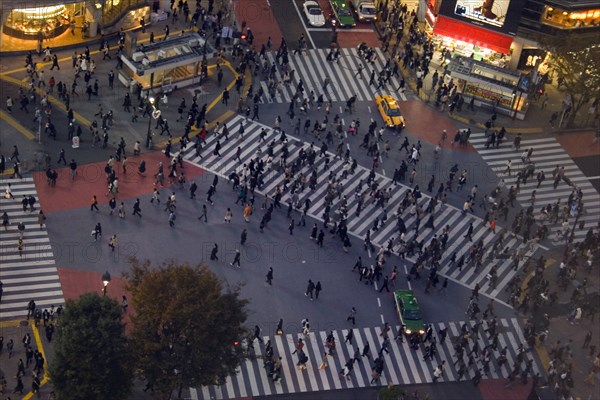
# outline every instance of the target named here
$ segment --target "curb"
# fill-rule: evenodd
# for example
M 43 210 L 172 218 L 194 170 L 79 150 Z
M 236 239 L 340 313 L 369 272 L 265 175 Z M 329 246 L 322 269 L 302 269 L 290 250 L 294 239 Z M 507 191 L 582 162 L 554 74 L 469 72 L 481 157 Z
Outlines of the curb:
M 416 94 L 418 98 L 441 114 L 448 118 L 479 129 L 485 129 L 485 125 L 471 118 L 456 114 L 445 112 L 441 112 L 435 107 L 430 105 L 430 101 L 431 93 L 427 96 L 423 90 L 422 94 L 416 91 L 416 81 L 410 72 L 397 62 L 403 76 L 405 77 L 407 86 Z M 519 133 L 524 135 L 535 134 L 541 134 L 546 133 L 543 127 L 524 127 L 522 128 L 505 128 L 507 133 L 512 134 L 517 134 Z M 561 134 L 564 132 L 574 132 L 582 130 L 587 130 L 587 128 L 574 128 L 572 129 L 565 129 L 552 133 Z M 374 23 L 374 29 L 381 41 L 383 35 L 380 27 L 378 23 Z

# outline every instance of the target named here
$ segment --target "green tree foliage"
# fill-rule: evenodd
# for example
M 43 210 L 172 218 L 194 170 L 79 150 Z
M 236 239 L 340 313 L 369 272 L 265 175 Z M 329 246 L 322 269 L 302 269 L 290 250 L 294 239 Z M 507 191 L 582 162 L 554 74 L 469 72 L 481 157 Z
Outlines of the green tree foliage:
M 237 343 L 249 336 L 244 324 L 247 318 L 246 306 L 248 301 L 240 298 L 240 288 L 226 289 L 216 275 L 204 265 L 191 266 L 187 264 L 178 264 L 173 261 L 151 268 L 148 261 L 142 263 L 132 258 L 128 288 L 135 313 L 132 317 L 132 339 L 137 367 L 150 384 L 157 395 L 169 399 L 176 389 L 181 397 L 182 388 L 224 383 L 226 377 L 234 373 L 246 356 L 245 351 Z
M 122 310 L 115 300 L 92 293 L 88 293 L 75 300 L 68 300 L 61 316 L 54 345 L 54 357 L 49 366 L 50 378 L 58 399 L 85 400 L 126 399 L 131 390 L 133 379 L 131 353 L 129 343 L 124 333 L 124 327 L 121 321 Z
M 577 114 L 583 105 L 600 96 L 600 47 L 597 34 L 570 33 L 566 35 L 551 37 L 546 35 L 538 37 L 538 41 L 544 49 L 552 53 L 552 59 L 551 66 L 564 83 L 563 85 L 572 98 L 572 108 L 568 118 L 567 126 L 572 125 Z

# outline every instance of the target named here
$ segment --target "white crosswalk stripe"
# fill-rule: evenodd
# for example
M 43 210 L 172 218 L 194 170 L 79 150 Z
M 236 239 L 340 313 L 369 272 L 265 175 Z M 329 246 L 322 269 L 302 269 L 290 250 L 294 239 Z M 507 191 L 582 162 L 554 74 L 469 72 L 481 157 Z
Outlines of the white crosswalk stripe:
M 269 86 L 267 81 L 261 79 L 260 84 L 264 92 L 263 100 L 269 103 L 289 103 L 294 96 L 298 84 L 301 78 L 304 85 L 304 94 L 308 95 L 312 90 L 318 96 L 323 93 L 325 99 L 334 102 L 346 101 L 355 94 L 358 101 L 373 101 L 376 95 L 389 94 L 401 100 L 407 100 L 406 94 L 397 92 L 400 82 L 400 78 L 392 75 L 389 80 L 382 88 L 378 88 L 378 75 L 385 68 L 386 60 L 380 49 L 376 49 L 373 63 L 368 63 L 359 56 L 357 48 L 343 48 L 338 62 L 327 61 L 328 49 L 311 49 L 297 55 L 290 54 L 289 65 L 290 70 L 294 70 L 293 79 L 288 85 L 283 84 L 283 78 L 280 69 L 275 74 L 275 82 L 282 82 L 282 85 L 273 98 L 269 95 Z M 267 52 L 265 57 L 271 66 L 276 63 L 274 52 Z M 370 75 L 373 68 L 375 72 L 375 84 L 369 85 Z M 323 86 L 326 77 L 330 78 L 331 82 L 324 91 Z M 361 77 L 357 76 L 359 65 L 363 66 Z
M 588 179 L 570 157 L 559 142 L 553 137 L 533 139 L 524 138 L 521 140 L 520 151 L 516 150 L 510 141 L 504 140 L 498 148 L 492 147 L 486 148 L 487 139 L 484 132 L 471 134 L 469 141 L 496 174 L 505 181 L 507 187 L 516 186 L 517 174 L 525 165 L 521 158 L 522 153 L 530 148 L 534 149 L 530 159 L 535 165 L 535 171 L 533 176 L 529 178 L 525 184 L 521 183 L 517 201 L 525 208 L 530 207 L 532 194 L 535 190 L 535 215 L 538 216 L 540 208 L 555 203 L 557 199 L 561 199 L 561 204 L 565 205 L 574 188 L 561 180 L 555 189 L 552 173 L 556 166 L 564 166 L 565 176 L 583 193 L 584 211 L 578 221 L 584 221 L 586 227 L 595 226 L 600 217 L 600 196 Z M 551 233 L 548 237 L 557 245 L 560 241 L 555 233 L 562 229 L 562 218 L 556 223 L 551 224 Z M 576 229 L 574 238 L 578 240 L 584 239 L 588 229 Z M 539 186 L 536 178 L 538 171 L 544 171 L 545 179 Z M 504 173 L 509 159 L 512 163 L 511 176 Z M 567 217 L 572 228 L 576 217 L 574 213 L 570 213 Z
M 207 386 L 189 390 L 196 396 L 201 393 L 203 399 L 227 399 L 251 396 L 365 387 L 371 386 L 373 361 L 381 350 L 381 327 L 373 328 L 354 328 L 354 338 L 352 344 L 344 342 L 348 329 L 332 330 L 336 343 L 335 353 L 327 356 L 328 368 L 320 369 L 322 355 L 329 352 L 325 346 L 326 338 L 329 332 L 311 332 L 308 338 L 298 334 L 286 334 L 272 338 L 275 357 L 282 357 L 282 378 L 274 383 L 264 365 L 264 345 L 255 340 L 250 351 L 251 357 L 241 365 L 236 375 L 227 379 L 225 384 L 220 386 Z M 454 347 L 460 336 L 462 324 L 472 326 L 474 322 L 462 322 L 437 323 L 433 324 L 434 336 L 438 339 L 434 359 L 423 360 L 425 345 L 421 344 L 419 350 L 412 349 L 406 341 L 392 340 L 399 327 L 395 327 L 390 334 L 389 353 L 383 352 L 384 368 L 382 376 L 372 385 L 386 385 L 390 383 L 396 385 L 433 383 L 433 371 L 444 359 L 446 363 L 443 375 L 439 382 L 458 381 L 458 369 L 456 353 Z M 506 378 L 508 374 L 507 368 L 498 370 L 497 358 L 503 348 L 507 348 L 508 367 L 513 368 L 517 358 L 517 349 L 520 344 L 525 345 L 522 332 L 516 318 L 498 320 L 498 346 L 492 353 L 489 375 L 483 377 L 491 379 Z M 339 373 L 350 358 L 354 358 L 355 348 L 359 349 L 361 353 L 366 343 L 370 345 L 370 357 L 361 357 L 356 361 L 348 380 Z M 305 371 L 297 368 L 298 358 L 293 352 L 298 338 L 302 338 L 305 344 L 303 350 L 309 359 Z M 480 351 L 490 344 L 485 324 L 479 330 L 477 337 Z M 532 353 L 526 353 L 522 366 L 529 360 L 533 361 L 532 374 L 540 373 L 542 369 L 540 362 Z M 460 380 L 466 380 L 474 375 L 475 366 L 471 366 Z M 440 343 L 438 330 L 447 328 L 448 335 L 444 341 Z M 466 349 L 463 359 L 466 365 L 468 358 Z M 470 338 L 468 346 L 473 347 L 474 340 Z M 481 356 L 475 363 L 481 368 Z M 266 342 L 270 338 L 266 336 L 262 338 Z
M 63 293 L 61 287 L 53 253 L 47 231 L 45 227 L 40 228 L 38 221 L 39 203 L 36 202 L 34 211 L 23 211 L 22 200 L 24 195 L 38 199 L 33 178 L 28 177 L 20 180 L 1 180 L 0 185 L 3 190 L 11 183 L 12 200 L 3 195 L 0 199 L 0 214 L 6 212 L 9 218 L 9 226 L 0 228 L 0 279 L 3 285 L 3 292 L 0 310 L 0 319 L 25 317 L 27 314 L 26 306 L 30 300 L 34 300 L 39 308 L 45 308 L 52 305 L 57 306 L 64 303 Z M 18 243 L 20 236 L 17 226 L 20 222 L 24 222 L 23 243 L 22 254 L 19 254 Z
M 434 212 L 435 218 L 435 226 L 440 229 L 447 225 L 450 226 L 449 241 L 441 260 L 439 274 L 473 288 L 478 282 L 482 288 L 481 293 L 501 301 L 508 299 L 508 294 L 502 291 L 516 274 L 510 259 L 505 259 L 484 263 L 485 267 L 479 270 L 465 267 L 460 271 L 450 265 L 450 257 L 454 251 L 458 257 L 468 252 L 471 245 L 481 239 L 485 245 L 496 240 L 498 234 L 492 232 L 483 224 L 481 219 L 470 214 L 462 215 L 461 210 L 450 206 L 443 208 L 439 205 Z M 212 153 L 217 139 L 214 135 L 207 138 L 207 143 L 201 153 L 202 158 L 198 157 L 190 144 L 184 159 L 221 176 L 226 177 L 233 171 L 241 171 L 244 166 L 235 158 L 238 145 L 242 150 L 241 159 L 243 163 L 248 163 L 252 158 L 259 157 L 266 162 L 267 158 L 267 145 L 274 140 L 274 160 L 283 152 L 279 134 L 269 127 L 253 121 L 245 121 L 244 117 L 237 115 L 225 123 L 237 134 L 230 134 L 229 141 L 222 143 L 221 158 Z M 369 170 L 359 165 L 353 175 L 343 181 L 342 193 L 348 197 L 348 231 L 362 242 L 368 230 L 372 229 L 374 220 L 382 214 L 383 210 L 370 201 L 366 201 L 360 216 L 356 216 L 357 201 L 354 196 L 354 188 L 362 181 L 367 182 Z M 401 184 L 396 185 L 389 179 L 380 175 L 375 175 L 380 188 L 390 188 L 392 194 L 389 202 L 385 207 L 388 217 L 387 221 L 381 225 L 378 231 L 372 233 L 372 243 L 377 246 L 385 246 L 390 239 L 399 237 L 394 217 L 397 207 L 410 188 Z M 323 172 L 325 157 L 317 157 L 314 166 L 304 166 L 301 171 L 308 177 L 313 167 L 320 171 L 318 184 L 314 192 L 308 188 L 299 194 L 300 203 L 310 198 L 311 204 L 308 215 L 320 221 L 326 206 L 323 194 L 327 188 L 328 174 Z M 263 186 L 257 192 L 273 198 L 277 187 L 283 190 L 282 204 L 292 197 L 288 190 L 284 190 L 284 174 L 278 171 L 265 173 Z M 500 249 L 507 247 L 511 254 L 518 249 L 526 256 L 532 256 L 538 248 L 524 248 L 520 239 L 506 238 Z M 292 162 L 297 158 L 299 150 L 303 147 L 307 149 L 310 145 L 287 134 L 289 155 L 288 162 Z M 410 215 L 410 210 L 406 210 L 402 216 L 406 226 L 409 240 L 413 239 L 417 217 Z M 418 240 L 428 244 L 438 231 L 424 228 L 423 223 L 417 236 Z M 329 153 L 331 161 L 328 169 L 340 177 L 343 169 L 343 160 L 335 158 L 333 154 Z M 487 276 L 495 265 L 498 281 L 496 287 L 490 287 Z M 472 221 L 474 228 L 472 244 L 464 235 Z M 238 127 L 241 121 L 245 127 L 244 139 L 239 141 Z M 418 203 L 424 206 L 428 203 L 429 198 L 425 193 Z M 260 142 L 260 131 L 267 128 L 267 134 L 264 142 Z M 499 295 L 505 296 L 499 299 Z

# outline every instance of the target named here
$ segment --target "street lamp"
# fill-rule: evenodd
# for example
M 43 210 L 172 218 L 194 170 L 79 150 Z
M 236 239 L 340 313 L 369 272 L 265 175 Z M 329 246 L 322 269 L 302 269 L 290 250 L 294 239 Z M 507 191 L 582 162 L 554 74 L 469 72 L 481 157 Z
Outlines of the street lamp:
M 103 296 L 106 296 L 107 288 L 111 280 L 111 276 L 109 272 L 107 271 L 105 271 L 102 276 L 103 287 L 102 292 L 103 290 Z
M 151 95 L 152 90 L 154 82 L 154 72 L 152 72 L 150 76 L 150 88 L 149 86 L 147 97 L 148 95 L 148 100 L 152 109 L 153 111 L 154 109 L 154 105 L 155 99 Z M 149 150 L 151 146 L 152 136 L 151 127 L 152 121 L 152 117 L 150 116 L 149 118 L 146 142 L 146 146 Z

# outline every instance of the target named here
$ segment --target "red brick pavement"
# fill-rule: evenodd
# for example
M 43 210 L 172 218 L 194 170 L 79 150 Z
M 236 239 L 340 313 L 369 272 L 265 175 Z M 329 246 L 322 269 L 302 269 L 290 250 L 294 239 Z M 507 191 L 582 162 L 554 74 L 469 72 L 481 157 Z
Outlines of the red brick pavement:
M 594 132 L 588 133 L 573 134 L 559 135 L 555 135 L 556 139 L 563 147 L 570 157 L 577 157 L 596 156 L 600 155 L 600 141 L 594 144 L 592 144 L 594 137 Z
M 102 273 L 93 272 L 73 269 L 58 268 L 58 272 L 61 285 L 65 300 L 75 300 L 85 293 L 92 292 L 102 293 L 103 284 L 102 281 Z M 111 275 L 111 280 L 107 288 L 107 296 L 115 299 L 120 304 L 121 304 L 123 294 L 129 298 L 128 294 L 125 289 L 126 281 L 123 277 Z M 124 317 L 124 321 L 127 325 L 129 321 L 129 315 L 132 311 L 131 301 L 127 301 L 129 305 L 127 313 Z
M 479 386 L 480 392 L 484 400 L 527 400 L 532 388 L 532 383 L 530 379 L 527 384 L 523 385 L 518 379 L 511 388 L 505 388 L 507 381 L 499 379 L 487 380 L 489 379 L 483 379 Z
M 459 127 L 452 120 L 440 115 L 440 114 L 419 100 L 410 100 L 399 103 L 401 110 L 406 120 L 406 126 L 408 131 L 419 138 L 436 145 L 439 141 L 443 130 L 447 129 L 448 138 L 442 147 L 446 148 L 450 148 L 455 133 Z M 454 150 L 461 151 L 474 152 L 472 145 L 467 146 L 454 146 Z
M 74 182 L 70 177 L 70 171 L 69 167 L 57 169 L 59 176 L 55 187 L 51 187 L 47 183 L 44 171 L 34 173 L 34 180 L 39 197 L 40 204 L 46 214 L 53 212 L 85 207 L 90 207 L 92 196 L 96 195 L 99 204 L 107 204 L 110 198 L 105 195 L 107 191 L 106 176 L 104 170 L 106 163 L 102 162 L 78 166 L 78 175 Z M 162 152 L 145 153 L 139 157 L 129 157 L 127 163 L 127 175 L 122 175 L 121 164 L 116 162 L 114 166 L 119 180 L 119 189 L 118 200 L 128 200 L 153 191 L 153 175 L 157 170 L 158 163 L 163 161 L 165 177 L 168 174 L 170 158 L 166 157 Z M 187 180 L 193 179 L 202 174 L 203 170 L 185 162 L 184 172 Z M 137 171 L 141 160 L 146 160 L 146 178 L 139 175 Z M 165 183 L 169 180 L 165 178 Z
M 250 28 L 255 38 L 253 43 L 258 50 L 262 44 L 267 42 L 269 35 L 272 39 L 273 48 L 277 48 L 281 42 L 282 34 L 278 24 L 271 11 L 268 0 L 234 0 L 234 12 L 238 27 L 241 27 L 243 22 L 246 21 L 246 27 Z M 280 1 L 278 0 L 270 0 L 273 1 Z

